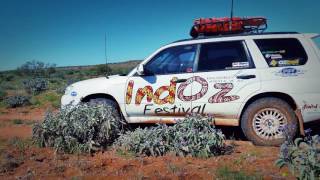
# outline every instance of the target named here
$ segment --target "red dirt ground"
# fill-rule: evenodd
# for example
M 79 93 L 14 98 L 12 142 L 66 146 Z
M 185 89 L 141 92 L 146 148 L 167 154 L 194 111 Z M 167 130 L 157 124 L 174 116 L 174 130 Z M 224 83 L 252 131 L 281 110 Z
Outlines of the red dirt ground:
M 286 168 L 280 169 L 273 164 L 278 157 L 279 147 L 261 147 L 255 146 L 247 141 L 232 141 L 228 140 L 227 143 L 232 143 L 236 144 L 234 152 L 230 155 L 219 156 L 206 159 L 187 157 L 178 157 L 171 155 L 160 157 L 135 157 L 128 155 L 121 155 L 114 150 L 111 150 L 90 155 L 77 155 L 57 154 L 54 150 L 49 148 L 25 147 L 15 146 L 8 144 L 12 138 L 17 137 L 24 139 L 30 139 L 32 132 L 32 122 L 39 121 L 44 118 L 45 110 L 41 109 L 22 109 L 9 110 L 5 113 L 0 113 L 0 144 L 0 153 L 1 157 L 0 162 L 15 161 L 17 165 L 5 172 L 0 172 L 0 179 L 13 179 L 20 178 L 43 179 L 110 179 L 217 179 L 217 169 L 220 167 L 227 167 L 234 171 L 240 171 L 250 175 L 257 174 L 266 179 L 294 179 L 290 174 Z M 23 124 L 14 124 L 14 119 L 19 119 L 23 120 Z

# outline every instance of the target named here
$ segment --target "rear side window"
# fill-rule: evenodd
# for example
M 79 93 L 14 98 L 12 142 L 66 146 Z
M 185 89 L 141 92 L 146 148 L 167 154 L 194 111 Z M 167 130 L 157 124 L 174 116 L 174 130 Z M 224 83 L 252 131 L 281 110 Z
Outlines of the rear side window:
M 233 41 L 229 42 L 219 42 L 202 44 L 201 47 L 199 58 L 198 67 L 198 71 L 214 71 L 223 70 L 242 69 L 249 68 L 253 66 L 250 62 L 247 53 L 244 48 L 242 41 Z
M 303 47 L 299 41 L 297 39 L 293 38 L 281 38 L 277 39 L 259 39 L 255 40 L 255 42 L 259 48 L 261 52 L 269 66 L 270 67 L 296 66 L 306 64 L 307 60 L 307 55 Z

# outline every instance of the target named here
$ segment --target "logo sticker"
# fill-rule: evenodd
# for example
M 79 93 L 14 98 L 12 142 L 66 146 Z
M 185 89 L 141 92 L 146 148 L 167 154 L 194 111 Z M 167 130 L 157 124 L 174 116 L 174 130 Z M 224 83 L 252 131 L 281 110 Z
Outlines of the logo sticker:
M 284 77 L 288 77 L 297 76 L 305 73 L 303 72 L 305 71 L 294 68 L 285 68 L 281 69 L 282 70 L 276 72 L 275 75 Z
M 295 59 L 293 60 L 282 60 L 278 61 L 280 67 L 281 66 L 294 66 L 299 65 L 300 60 L 299 59 Z
M 233 62 L 232 65 L 232 67 L 249 67 L 249 62 Z
M 278 63 L 276 60 L 272 60 L 270 63 L 271 66 L 275 67 Z
M 77 96 L 77 92 L 73 91 L 72 93 L 71 91 L 71 96 Z
M 265 57 L 269 59 L 269 58 L 272 59 L 281 59 L 284 57 L 280 54 L 266 54 Z

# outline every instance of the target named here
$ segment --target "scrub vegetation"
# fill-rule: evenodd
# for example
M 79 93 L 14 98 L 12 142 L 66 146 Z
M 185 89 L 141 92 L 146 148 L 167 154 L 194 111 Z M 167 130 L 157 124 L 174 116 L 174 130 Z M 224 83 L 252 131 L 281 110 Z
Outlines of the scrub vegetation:
M 107 106 L 103 105 L 96 105 L 80 104 L 75 107 L 62 109 L 57 113 L 48 112 L 43 122 L 34 125 L 33 130 L 33 139 L 36 144 L 41 147 L 54 147 L 56 151 L 70 153 L 90 153 L 99 150 L 103 150 L 115 140 L 123 129 L 125 123 L 120 121 L 115 115 L 114 110 Z
M 54 64 L 47 64 L 40 61 L 28 61 L 15 70 L 0 72 L 0 108 L 2 107 L 13 108 L 26 106 L 39 107 L 46 107 L 50 106 L 57 109 L 60 105 L 60 99 L 63 94 L 65 89 L 69 84 L 82 80 L 101 76 L 117 74 L 126 74 L 141 61 L 135 60 L 137 61 L 130 61 L 122 63 L 110 64 L 107 66 L 103 64 L 99 65 L 88 66 L 58 67 Z
M 111 107 L 103 105 L 97 105 L 81 104 L 74 107 L 62 109 L 57 113 L 53 113 L 49 112 L 42 123 L 35 124 L 33 128 L 33 139 L 35 143 L 41 147 L 54 147 L 56 151 L 70 153 L 90 153 L 99 150 L 105 150 L 113 144 L 114 148 L 144 156 L 161 156 L 170 153 L 180 156 L 189 156 L 207 158 L 212 156 L 224 154 L 228 148 L 225 144 L 225 137 L 221 131 L 214 128 L 212 124 L 212 118 L 197 116 L 190 116 L 172 126 L 161 124 L 154 127 L 138 128 L 133 131 L 124 131 L 127 124 L 118 119 Z
M 287 166 L 292 174 L 296 176 L 299 179 L 320 179 L 320 136 L 318 135 L 311 136 L 309 133 L 305 138 L 298 138 L 293 141 L 288 140 L 281 146 L 279 159 L 276 161 L 276 165 L 281 168 Z
M 159 124 L 154 127 L 138 128 L 133 131 L 129 131 L 123 134 L 121 134 L 116 143 L 116 147 L 122 148 L 127 151 L 135 153 L 139 155 L 154 156 L 161 156 L 170 153 L 180 156 L 189 156 L 207 158 L 213 156 L 224 154 L 228 148 L 225 144 L 225 137 L 223 133 L 212 125 L 212 118 L 208 117 L 194 116 L 188 116 L 183 120 L 178 122 L 172 126 L 170 126 L 163 124 Z

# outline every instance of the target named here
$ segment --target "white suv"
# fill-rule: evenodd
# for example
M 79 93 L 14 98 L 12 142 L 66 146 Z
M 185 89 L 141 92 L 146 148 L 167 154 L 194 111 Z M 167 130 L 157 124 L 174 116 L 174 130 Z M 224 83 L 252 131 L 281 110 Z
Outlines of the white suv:
M 248 139 L 259 145 L 278 145 L 284 141 L 284 129 L 290 129 L 290 133 L 294 134 L 299 130 L 303 134 L 303 123 L 320 119 L 320 51 L 312 39 L 316 38 L 319 34 L 277 33 L 264 33 L 262 34 L 217 36 L 178 41 L 162 47 L 146 59 L 126 76 L 113 76 L 97 78 L 74 83 L 67 88 L 65 94 L 62 98 L 62 107 L 68 104 L 77 104 L 81 102 L 102 102 L 117 109 L 120 116 L 130 123 L 172 123 L 190 113 L 208 114 L 213 116 L 215 125 L 240 126 Z

